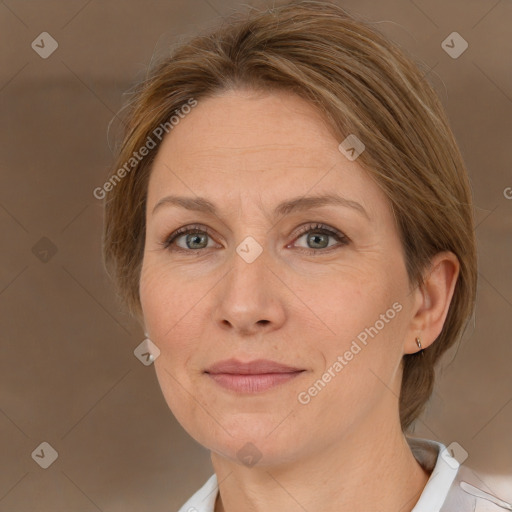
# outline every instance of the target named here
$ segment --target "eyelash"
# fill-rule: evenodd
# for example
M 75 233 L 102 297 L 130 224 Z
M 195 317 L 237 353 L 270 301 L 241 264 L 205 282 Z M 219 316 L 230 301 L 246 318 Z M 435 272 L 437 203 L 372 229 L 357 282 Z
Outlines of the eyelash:
M 300 252 L 304 252 L 308 254 L 317 254 L 320 252 L 326 253 L 346 245 L 350 242 L 349 238 L 341 232 L 333 228 L 328 227 L 324 224 L 314 223 L 302 227 L 300 231 L 295 236 L 294 242 L 307 233 L 314 232 L 324 234 L 334 237 L 339 243 L 336 245 L 320 249 L 312 249 L 298 248 Z M 207 227 L 199 225 L 193 225 L 180 228 L 172 233 L 160 244 L 164 249 L 176 252 L 192 253 L 193 252 L 200 253 L 206 249 L 185 249 L 178 247 L 170 248 L 180 235 L 198 233 L 205 233 L 211 238 L 213 238 L 211 232 Z

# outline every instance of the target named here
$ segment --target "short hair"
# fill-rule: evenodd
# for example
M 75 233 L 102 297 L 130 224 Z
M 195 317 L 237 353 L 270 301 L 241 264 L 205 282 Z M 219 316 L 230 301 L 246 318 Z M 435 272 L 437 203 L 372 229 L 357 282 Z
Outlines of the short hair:
M 129 104 L 124 137 L 110 175 L 123 178 L 110 183 L 104 204 L 103 256 L 106 269 L 116 285 L 120 297 L 139 322 L 142 317 L 139 289 L 145 239 L 145 216 L 148 182 L 153 162 L 162 140 L 156 140 L 143 159 L 133 157 L 147 142 L 158 126 L 169 126 L 169 119 L 192 100 L 198 101 L 240 88 L 263 92 L 289 91 L 310 102 L 323 114 L 341 143 L 351 133 L 364 142 L 365 150 L 356 160 L 375 180 L 389 200 L 400 236 L 411 289 L 422 284 L 431 259 L 438 252 L 450 250 L 458 257 L 460 270 L 446 319 L 441 332 L 433 344 L 419 353 L 404 355 L 399 407 L 401 427 L 405 432 L 423 410 L 433 390 L 436 362 L 462 335 L 474 310 L 477 275 L 476 249 L 471 191 L 464 162 L 439 99 L 414 59 L 396 44 L 372 27 L 371 22 L 356 17 L 332 2 L 307 0 L 282 3 L 269 10 L 252 9 L 247 13 L 236 13 L 214 28 L 187 39 L 148 71 L 147 78 L 135 87 L 133 99 Z

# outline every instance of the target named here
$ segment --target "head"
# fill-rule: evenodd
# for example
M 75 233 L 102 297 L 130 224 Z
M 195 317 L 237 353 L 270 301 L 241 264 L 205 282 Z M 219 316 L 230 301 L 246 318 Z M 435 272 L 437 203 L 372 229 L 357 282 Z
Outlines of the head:
M 112 172 L 105 201 L 104 258 L 123 300 L 162 352 L 154 365 L 167 403 L 187 431 L 207 448 L 231 456 L 246 440 L 289 459 L 345 434 L 370 416 L 396 415 L 404 432 L 421 413 L 433 390 L 436 362 L 459 339 L 471 315 L 476 294 L 476 259 L 471 197 L 465 166 L 438 98 L 414 62 L 366 22 L 356 19 L 334 4 L 308 1 L 284 4 L 272 10 L 241 15 L 213 31 L 184 43 L 153 69 L 135 93 L 127 119 L 124 140 Z M 243 360 L 267 358 L 304 370 L 297 378 L 262 394 L 241 397 L 218 387 L 205 372 L 215 362 L 234 357 Z M 311 423 L 324 425 L 324 435 L 311 438 Z M 337 203 L 319 202 L 319 196 L 341 196 Z M 309 197 L 308 210 L 291 203 Z M 186 197 L 189 201 L 170 201 L 169 196 Z M 283 447 L 291 437 L 295 447 Z M 421 337 L 422 352 L 414 341 Z

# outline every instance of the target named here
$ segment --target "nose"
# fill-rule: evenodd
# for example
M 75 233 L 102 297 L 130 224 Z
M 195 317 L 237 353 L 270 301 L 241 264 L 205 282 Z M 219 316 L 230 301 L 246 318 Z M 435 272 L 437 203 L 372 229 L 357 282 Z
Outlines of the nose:
M 270 331 L 281 327 L 285 320 L 286 313 L 285 302 L 286 286 L 277 278 L 278 269 L 273 269 L 268 253 L 264 250 L 254 261 L 246 260 L 234 251 L 231 259 L 228 263 L 230 269 L 216 288 L 215 295 L 216 306 L 214 312 L 214 322 L 222 329 L 246 336 Z

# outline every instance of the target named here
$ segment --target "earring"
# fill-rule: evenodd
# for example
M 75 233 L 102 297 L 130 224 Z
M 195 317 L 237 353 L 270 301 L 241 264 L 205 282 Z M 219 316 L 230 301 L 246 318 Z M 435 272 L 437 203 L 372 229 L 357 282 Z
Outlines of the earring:
M 421 339 L 418 337 L 416 337 L 415 340 L 417 345 L 420 350 L 422 350 Z

